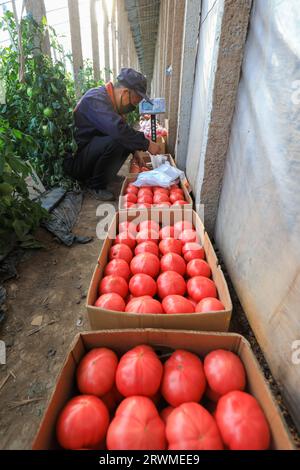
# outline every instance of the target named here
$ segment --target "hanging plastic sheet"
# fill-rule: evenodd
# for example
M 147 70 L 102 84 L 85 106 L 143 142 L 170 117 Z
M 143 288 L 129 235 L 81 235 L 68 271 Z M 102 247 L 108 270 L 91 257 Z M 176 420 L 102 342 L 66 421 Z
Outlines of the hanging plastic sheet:
M 242 73 L 234 116 L 218 213 L 216 229 L 216 238 L 240 299 L 275 377 L 281 383 L 285 397 L 300 429 L 300 364 L 300 317 L 299 310 L 300 288 L 300 74 L 300 17 L 299 0 L 256 0 L 253 4 L 251 20 L 245 51 Z

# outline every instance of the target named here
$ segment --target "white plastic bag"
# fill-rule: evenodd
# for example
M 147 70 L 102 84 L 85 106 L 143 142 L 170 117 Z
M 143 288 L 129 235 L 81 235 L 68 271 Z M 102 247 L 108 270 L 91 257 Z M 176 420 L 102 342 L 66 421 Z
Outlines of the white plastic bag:
M 152 155 L 150 154 L 151 161 L 153 169 L 155 169 L 157 168 L 168 161 L 168 159 L 167 155 Z
M 137 179 L 132 184 L 138 187 L 145 186 L 160 186 L 166 188 L 170 186 L 174 183 L 179 179 L 183 179 L 185 176 L 184 172 L 175 167 L 171 166 L 169 162 L 166 162 L 155 169 L 147 172 L 146 171 L 138 174 Z

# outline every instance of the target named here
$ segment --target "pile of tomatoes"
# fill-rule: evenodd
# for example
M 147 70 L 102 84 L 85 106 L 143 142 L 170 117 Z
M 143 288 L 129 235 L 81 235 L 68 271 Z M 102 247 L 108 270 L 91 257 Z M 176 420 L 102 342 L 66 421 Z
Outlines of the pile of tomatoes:
M 211 269 L 205 258 L 205 252 L 198 235 L 191 222 L 187 221 L 180 221 L 171 226 L 161 227 L 155 220 L 141 221 L 138 226 L 132 222 L 127 221 L 119 223 L 119 232 L 109 253 L 109 261 L 104 270 L 104 275 L 99 285 L 99 297 L 94 305 L 104 309 L 131 313 L 160 314 L 203 313 L 226 309 L 218 297 L 217 287 L 211 277 Z
M 57 422 L 56 433 L 60 446 L 66 449 L 150 450 L 220 450 L 224 449 L 239 450 L 261 450 L 268 449 L 270 444 L 270 432 L 268 423 L 258 402 L 253 396 L 244 391 L 246 386 L 246 375 L 243 363 L 236 354 L 223 349 L 215 350 L 207 354 L 203 361 L 194 353 L 184 350 L 175 350 L 163 364 L 153 348 L 147 345 L 139 345 L 128 351 L 119 359 L 113 350 L 105 348 L 96 348 L 87 353 L 79 364 L 76 376 L 79 394 L 70 400 L 61 412 Z
M 130 169 L 130 173 L 135 174 L 140 173 L 146 171 L 150 171 L 150 169 L 146 166 L 142 166 L 142 167 L 137 163 L 133 161 L 131 164 Z
M 185 199 L 183 190 L 179 186 L 178 184 L 174 184 L 169 188 L 165 188 L 158 186 L 144 186 L 139 188 L 130 183 L 125 190 L 125 194 L 122 198 L 124 208 L 149 208 L 153 207 L 162 208 L 175 207 L 189 204 Z

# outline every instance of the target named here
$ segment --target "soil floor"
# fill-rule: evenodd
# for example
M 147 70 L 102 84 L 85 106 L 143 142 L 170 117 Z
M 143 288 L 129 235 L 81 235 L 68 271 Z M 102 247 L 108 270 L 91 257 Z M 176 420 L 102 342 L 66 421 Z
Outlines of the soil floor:
M 8 295 L 7 317 L 0 330 L 1 339 L 5 341 L 7 349 L 7 365 L 0 365 L 0 449 L 30 449 L 35 434 L 70 344 L 77 333 L 88 329 L 85 304 L 88 287 L 101 246 L 101 241 L 97 239 L 95 231 L 99 218 L 95 213 L 100 201 L 85 196 L 79 219 L 74 229 L 75 234 L 95 237 L 91 243 L 83 245 L 76 244 L 69 248 L 59 243 L 46 231 L 40 230 L 37 238 L 44 243 L 45 249 L 27 253 L 18 266 L 18 278 L 5 283 Z M 269 370 L 229 279 L 227 277 L 234 305 L 232 322 L 230 330 L 243 334 L 250 342 L 287 422 L 296 444 L 300 449 L 300 439 L 284 404 L 280 392 L 280 384 L 276 384 Z M 32 321 L 41 321 L 41 328 L 33 325 Z

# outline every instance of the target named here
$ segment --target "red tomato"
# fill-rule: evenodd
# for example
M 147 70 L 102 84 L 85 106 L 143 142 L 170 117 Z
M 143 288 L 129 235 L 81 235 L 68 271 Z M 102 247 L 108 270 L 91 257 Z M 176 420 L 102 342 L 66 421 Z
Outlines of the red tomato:
M 181 232 L 185 230 L 189 230 L 193 229 L 193 225 L 192 222 L 186 220 L 182 220 L 175 223 L 174 226 L 175 233 L 177 236 L 178 237 Z
M 140 173 L 141 172 L 150 171 L 150 169 L 145 166 L 141 167 Z
M 151 189 L 152 188 L 143 188 L 138 191 L 138 197 L 141 197 L 147 195 L 153 197 L 153 193 Z
M 231 391 L 238 390 L 244 390 L 246 385 L 246 373 L 243 364 L 237 355 L 229 351 L 220 349 L 211 352 L 205 357 L 204 364 L 204 370 L 209 387 L 213 394 L 208 397 L 214 401 L 216 401 L 212 398 L 216 397 L 217 399 Z
M 133 256 L 132 250 L 127 246 L 129 245 L 121 244 L 117 244 L 113 246 L 112 246 L 109 253 L 109 258 L 112 259 L 122 259 L 126 261 L 128 264 L 132 260 Z
M 119 233 L 124 232 L 129 232 L 133 234 L 135 237 L 137 230 L 136 225 L 132 222 L 126 221 L 124 221 L 119 223 Z
M 217 297 L 217 290 L 214 282 L 210 279 L 203 276 L 196 276 L 188 280 L 187 285 L 187 289 L 188 293 L 195 301 L 199 302 L 203 299 L 207 297 Z
M 162 398 L 160 392 L 157 392 L 156 394 L 150 397 L 149 397 L 156 407 L 158 406 Z
M 208 263 L 205 261 L 201 259 L 192 259 L 192 260 L 188 262 L 186 270 L 189 277 L 201 276 L 210 277 L 211 275 L 211 269 Z
M 188 300 L 192 303 L 195 309 L 195 313 L 196 311 L 197 302 L 189 296 L 187 296 Z
M 109 275 L 117 275 L 123 277 L 127 282 L 129 278 L 131 273 L 130 274 L 130 269 L 128 264 L 125 260 L 121 259 L 113 259 L 106 265 L 104 273 L 106 276 Z
M 164 208 L 172 206 L 171 205 L 171 203 L 169 202 L 161 202 L 163 203 L 154 204 L 154 207 L 160 208 Z
M 166 406 L 160 413 L 160 415 L 166 426 L 167 422 L 167 421 L 170 415 L 175 408 L 171 406 Z
M 158 258 L 159 254 L 159 249 L 157 244 L 153 241 L 146 241 L 137 245 L 137 246 L 135 249 L 135 255 L 137 255 L 141 253 L 145 253 L 146 252 L 151 253 L 157 256 Z
M 218 402 L 215 415 L 217 424 L 221 434 L 224 444 L 231 450 L 265 450 L 269 448 L 270 442 L 270 432 L 268 423 L 260 406 L 256 399 L 247 393 L 240 391 L 232 391 L 221 397 Z
M 121 232 L 121 233 L 117 235 L 115 240 L 115 244 L 124 244 L 128 246 L 132 249 L 136 246 L 136 242 L 135 237 L 131 232 Z
M 138 188 L 135 186 L 131 184 L 129 184 L 126 189 L 125 193 L 132 193 L 136 195 L 138 194 Z
M 179 189 L 179 185 L 175 183 L 170 186 L 170 190 Z
M 137 197 L 134 193 L 130 192 L 132 193 L 128 193 L 123 196 L 123 201 L 126 202 L 136 203 L 137 201 Z
M 95 348 L 88 352 L 79 363 L 76 374 L 78 388 L 81 394 L 95 395 L 100 397 L 110 391 L 114 384 L 116 371 L 118 363 L 118 359 L 116 355 L 112 350 L 105 348 Z
M 164 271 L 157 279 L 157 284 L 158 294 L 161 299 L 169 295 L 184 295 L 186 291 L 186 284 L 184 279 L 181 275 L 176 272 L 172 271 Z
M 114 385 L 110 391 L 101 397 L 101 399 L 104 403 L 109 411 L 110 414 L 113 415 L 117 407 L 124 397 L 120 394 Z
M 181 256 L 182 250 L 182 244 L 181 240 L 179 240 L 172 238 L 167 238 L 162 240 L 159 244 L 159 248 L 162 254 L 166 254 L 170 252 L 176 253 Z
M 182 350 L 176 350 L 164 364 L 164 373 L 161 388 L 161 392 L 166 401 L 172 406 L 176 407 L 187 402 L 199 402 L 201 399 L 205 390 L 206 385 L 206 381 L 201 360 L 194 354 L 183 350 Z
M 139 209 L 151 208 L 151 204 L 147 203 L 137 203 L 135 207 Z
M 182 200 L 178 200 L 172 204 L 172 207 L 176 206 L 180 206 L 190 204 L 186 201 Z
M 110 275 L 109 276 L 105 276 L 101 281 L 99 287 L 99 294 L 101 295 L 109 293 L 114 293 L 118 294 L 122 297 L 125 298 L 128 293 L 128 285 L 124 278 L 120 276 Z
M 166 427 L 166 435 L 169 445 L 168 450 L 223 450 L 223 445 L 220 433 L 214 419 L 204 407 L 197 403 L 184 403 L 175 409 L 170 415 L 167 420 Z
M 195 310 L 196 312 L 205 313 L 215 311 L 220 311 L 225 310 L 225 308 L 223 304 L 218 299 L 210 297 L 208 297 L 203 299 L 198 303 L 197 304 Z
M 179 194 L 184 195 L 184 193 L 182 189 L 180 188 L 175 188 L 170 190 L 170 195 L 173 194 Z
M 163 255 L 160 261 L 161 265 L 161 270 L 162 272 L 167 271 L 174 271 L 178 273 L 183 276 L 185 275 L 186 269 L 186 265 L 185 261 L 181 256 L 176 253 L 171 252 L 164 255 Z
M 145 229 L 147 230 L 142 230 L 137 234 L 136 238 L 136 242 L 138 243 L 142 243 L 146 241 L 153 241 L 157 243 L 158 243 L 159 239 L 159 234 L 157 231 L 150 229 Z
M 180 233 L 178 238 L 182 241 L 183 244 L 188 243 L 194 242 L 198 242 L 198 236 L 196 231 L 192 229 L 189 229 L 185 230 Z
M 126 397 L 137 395 L 147 396 L 150 397 L 154 395 L 158 392 L 161 382 L 163 371 L 163 367 L 161 362 L 153 349 L 147 345 L 140 345 L 130 350 L 121 357 L 116 373 L 116 384 L 117 388 L 122 395 Z
M 154 278 L 159 274 L 160 268 L 160 263 L 159 258 L 155 255 L 151 253 L 145 252 L 146 253 L 141 253 L 135 256 L 132 260 L 130 264 L 131 273 L 136 274 L 140 273 L 147 274 Z
M 155 280 L 150 276 L 146 274 L 141 273 L 137 274 L 136 274 L 130 279 L 129 286 L 130 291 L 134 297 L 139 297 L 143 296 L 148 295 L 152 297 L 156 294 L 157 288 Z
M 195 312 L 195 308 L 193 304 L 186 298 L 180 295 L 169 295 L 163 299 L 162 304 L 164 310 L 166 314 L 180 314 L 193 313 Z
M 193 259 L 204 259 L 205 257 L 205 252 L 203 247 L 198 243 L 193 242 L 191 243 L 185 243 L 182 249 L 182 251 L 184 258 L 187 262 L 191 261 Z
M 139 223 L 139 231 L 149 230 L 153 230 L 155 232 L 159 232 L 160 228 L 159 223 L 153 220 L 145 220 Z
M 109 424 L 109 414 L 106 407 L 100 398 L 90 395 L 81 395 L 71 399 L 63 409 L 57 421 L 56 430 L 57 439 L 61 447 L 72 450 L 81 449 L 99 449 L 106 434 Z
M 115 293 L 108 293 L 100 296 L 95 303 L 95 306 L 103 309 L 117 311 L 124 311 L 125 309 L 125 304 L 124 300 L 119 294 Z
M 168 195 L 169 194 L 169 190 L 170 189 L 159 186 L 154 186 L 153 188 L 153 192 L 159 192 L 164 193 Z
M 153 197 L 149 195 L 142 195 L 144 196 L 139 196 L 137 202 L 138 203 L 145 203 L 152 204 L 153 202 Z
M 125 311 L 129 313 L 152 314 L 162 314 L 164 313 L 160 302 L 148 296 L 141 296 L 143 297 L 133 298 L 127 305 Z
M 164 226 L 159 232 L 160 239 L 170 238 L 174 238 L 174 227 L 170 226 Z
M 124 202 L 123 204 L 124 208 L 135 208 L 136 206 L 137 205 L 131 202 Z
M 169 196 L 166 194 L 159 192 L 161 193 L 155 193 L 153 197 L 153 202 L 154 204 L 158 204 L 164 202 L 170 202 L 169 200 Z
M 177 192 L 171 192 L 169 199 L 172 204 L 173 204 L 177 201 L 184 201 L 184 197 L 181 193 Z
M 165 430 L 165 426 L 156 409 L 154 404 L 149 398 L 141 396 L 134 396 L 124 400 L 119 406 L 107 432 L 107 438 L 106 442 L 108 450 L 164 450 L 166 447 Z

